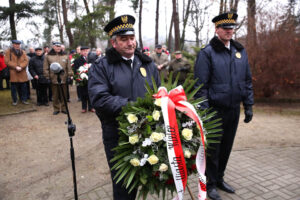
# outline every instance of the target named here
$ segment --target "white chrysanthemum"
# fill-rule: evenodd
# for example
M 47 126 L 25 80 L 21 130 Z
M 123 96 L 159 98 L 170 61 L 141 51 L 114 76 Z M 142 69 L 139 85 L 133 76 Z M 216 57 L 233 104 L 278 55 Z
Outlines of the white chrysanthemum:
M 182 133 L 183 137 L 187 140 L 191 140 L 193 135 L 192 129 L 184 128 L 182 131 Z
M 87 69 L 83 66 L 80 66 L 78 70 L 80 71 L 78 72 L 82 72 L 86 70 Z
M 168 166 L 166 164 L 162 163 L 159 168 L 160 173 L 161 172 L 164 172 L 168 170 Z
M 163 140 L 165 135 L 162 133 L 153 132 L 150 137 L 151 141 L 154 142 L 158 142 L 162 140 Z
M 140 162 L 139 159 L 135 158 L 134 158 L 130 160 L 131 165 L 136 166 L 134 167 L 140 166 Z
M 149 146 L 153 143 L 152 142 L 150 138 L 146 138 L 143 142 L 142 145 L 144 147 Z
M 129 122 L 130 123 L 136 123 L 138 120 L 137 116 L 133 114 L 128 114 L 127 119 Z
M 134 134 L 135 135 L 129 136 L 129 143 L 133 145 L 134 144 L 138 142 L 139 140 L 138 135 Z
M 144 166 L 146 163 L 148 158 L 148 154 L 146 154 L 145 153 L 144 158 L 142 158 L 140 162 L 140 166 Z
M 152 165 L 157 164 L 159 160 L 157 156 L 156 155 L 152 155 L 146 160 Z
M 156 110 L 154 110 L 152 116 L 155 121 L 159 121 L 160 116 L 160 112 Z

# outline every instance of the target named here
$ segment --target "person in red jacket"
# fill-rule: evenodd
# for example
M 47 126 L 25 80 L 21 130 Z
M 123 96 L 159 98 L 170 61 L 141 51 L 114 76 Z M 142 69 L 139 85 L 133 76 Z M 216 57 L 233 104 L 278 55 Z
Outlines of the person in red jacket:
M 3 79 L 7 80 L 6 81 L 6 89 L 10 89 L 9 78 L 9 70 L 6 65 L 4 59 L 4 52 L 1 48 L 0 50 L 0 90 L 3 90 Z

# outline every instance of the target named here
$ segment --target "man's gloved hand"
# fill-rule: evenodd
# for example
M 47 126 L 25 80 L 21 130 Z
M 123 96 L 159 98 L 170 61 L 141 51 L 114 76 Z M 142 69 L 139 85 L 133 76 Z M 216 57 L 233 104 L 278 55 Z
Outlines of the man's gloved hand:
M 245 106 L 244 109 L 245 117 L 244 121 L 245 123 L 249 123 L 252 119 L 253 115 L 252 106 Z

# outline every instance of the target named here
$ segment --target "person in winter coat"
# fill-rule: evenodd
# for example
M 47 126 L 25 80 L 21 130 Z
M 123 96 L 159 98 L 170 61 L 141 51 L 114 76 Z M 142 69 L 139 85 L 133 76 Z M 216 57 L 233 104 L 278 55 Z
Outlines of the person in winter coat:
M 6 89 L 10 89 L 9 76 L 9 69 L 6 65 L 4 59 L 4 52 L 1 48 L 0 50 L 0 90 L 1 90 L 5 89 L 3 87 L 3 79 L 7 80 L 6 81 Z
M 205 97 L 209 100 L 200 105 L 200 109 L 204 109 L 212 106 L 217 112 L 216 118 L 222 118 L 222 127 L 220 143 L 212 144 L 213 148 L 209 148 L 208 151 L 206 171 L 208 179 L 207 186 L 207 193 L 210 198 L 214 200 L 220 200 L 221 198 L 216 189 L 216 187 L 229 193 L 234 193 L 235 191 L 231 186 L 224 181 L 224 174 L 233 144 L 239 120 L 240 112 L 240 104 L 242 101 L 245 112 L 245 123 L 250 122 L 253 116 L 252 107 L 254 103 L 253 97 L 252 80 L 247 54 L 245 49 L 241 44 L 231 38 L 234 32 L 234 28 L 236 24 L 237 14 L 233 13 L 224 13 L 212 19 L 215 24 L 216 30 L 216 36 L 210 41 L 208 45 L 199 52 L 194 68 L 195 78 L 199 78 L 195 86 L 197 87 L 204 84 L 195 97 Z
M 123 106 L 132 101 L 136 101 L 137 97 L 142 97 L 146 94 L 145 81 L 147 81 L 152 86 L 151 76 L 153 77 L 158 85 L 160 85 L 160 81 L 157 69 L 152 60 L 147 56 L 136 50 L 136 40 L 133 27 L 135 21 L 134 17 L 128 15 L 124 15 L 116 18 L 109 22 L 104 29 L 111 38 L 110 41 L 113 47 L 107 50 L 106 49 L 106 54 L 102 59 L 97 59 L 94 65 L 92 65 L 89 71 L 89 82 L 88 80 L 89 95 L 92 103 L 101 122 L 103 134 L 103 141 L 108 164 L 111 169 L 114 164 L 109 161 L 115 156 L 112 149 L 117 146 L 119 137 L 118 132 L 118 124 L 116 118 L 119 114 Z M 113 200 L 134 200 L 136 196 L 137 191 L 135 190 L 128 194 L 128 190 L 122 187 L 122 182 L 117 183 L 113 178 L 117 172 L 115 170 L 111 170 L 111 175 L 113 186 Z
M 179 72 L 180 74 L 178 81 L 178 85 L 182 85 L 187 77 L 187 75 L 190 71 L 191 65 L 190 67 L 190 63 L 186 59 L 182 57 L 182 52 L 180 51 L 176 51 L 175 54 L 175 59 L 172 60 L 169 65 L 169 72 L 173 71 L 174 72 L 173 77 L 173 82 Z
M 53 49 L 45 56 L 43 66 L 43 71 L 44 77 L 45 77 L 51 81 L 52 86 L 53 109 L 54 109 L 53 115 L 57 115 L 60 112 L 67 114 L 66 110 L 66 106 L 63 97 L 63 95 L 60 88 L 58 80 L 58 75 L 60 78 L 61 82 L 61 86 L 62 86 L 65 98 L 67 98 L 67 81 L 68 77 L 73 78 L 73 72 L 71 68 L 70 61 L 67 54 L 61 50 L 61 43 L 57 42 L 53 42 Z M 55 62 L 61 64 L 61 66 L 63 70 L 59 75 L 55 74 L 54 72 L 50 70 L 50 65 Z
M 165 81 L 169 80 L 168 79 L 168 67 L 167 69 L 169 62 L 168 55 L 162 52 L 162 45 L 158 44 L 155 47 L 155 53 L 154 51 L 151 55 L 150 53 L 150 58 L 152 58 L 157 68 L 158 69 L 161 76 L 164 77 Z
M 17 105 L 17 92 L 19 97 L 19 98 L 23 104 L 29 104 L 27 101 L 27 96 L 26 83 L 28 80 L 26 70 L 26 68 L 28 64 L 28 59 L 26 53 L 20 48 L 21 46 L 21 41 L 17 40 L 12 40 L 12 48 L 8 49 L 5 53 L 5 58 L 4 56 L 5 64 L 9 67 L 10 71 L 11 93 L 12 98 L 13 102 L 12 105 Z
M 43 53 L 42 48 L 38 47 L 39 48 L 35 48 L 35 56 L 32 57 L 29 62 L 29 71 L 31 75 L 36 81 L 36 88 L 37 100 L 37 104 L 38 106 L 42 105 L 49 106 L 48 102 L 47 89 L 49 84 L 49 80 L 43 76 L 43 67 L 44 57 Z
M 87 112 L 87 108 L 90 112 L 95 112 L 90 102 L 90 101 L 88 93 L 88 85 L 84 83 L 84 84 L 77 83 L 78 85 L 77 89 L 78 89 L 81 96 L 82 109 L 81 113 L 85 113 Z M 87 58 L 89 50 L 89 47 L 85 46 L 81 46 L 80 52 L 81 56 L 74 61 L 74 73 L 76 74 L 82 65 L 88 64 L 88 58 Z

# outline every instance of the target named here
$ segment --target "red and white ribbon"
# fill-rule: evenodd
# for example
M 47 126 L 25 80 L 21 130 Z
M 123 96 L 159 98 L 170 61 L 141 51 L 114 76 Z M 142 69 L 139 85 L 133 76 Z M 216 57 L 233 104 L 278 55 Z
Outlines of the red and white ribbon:
M 201 144 L 198 150 L 196 158 L 196 164 L 199 177 L 198 188 L 199 189 L 198 198 L 200 200 L 206 200 L 206 185 L 205 168 L 206 164 L 205 155 L 205 149 L 204 136 L 202 122 L 195 109 L 187 100 L 185 93 L 181 85 L 171 90 L 168 94 L 166 87 L 160 87 L 157 94 L 153 95 L 154 98 L 161 98 L 161 107 L 165 124 L 166 135 L 167 141 L 167 147 L 168 157 L 172 172 L 178 196 L 174 199 L 182 200 L 186 185 L 187 181 L 187 171 L 183 152 L 179 133 L 178 128 L 175 110 L 176 109 L 185 114 L 196 122 L 198 127 L 200 131 L 201 139 Z

